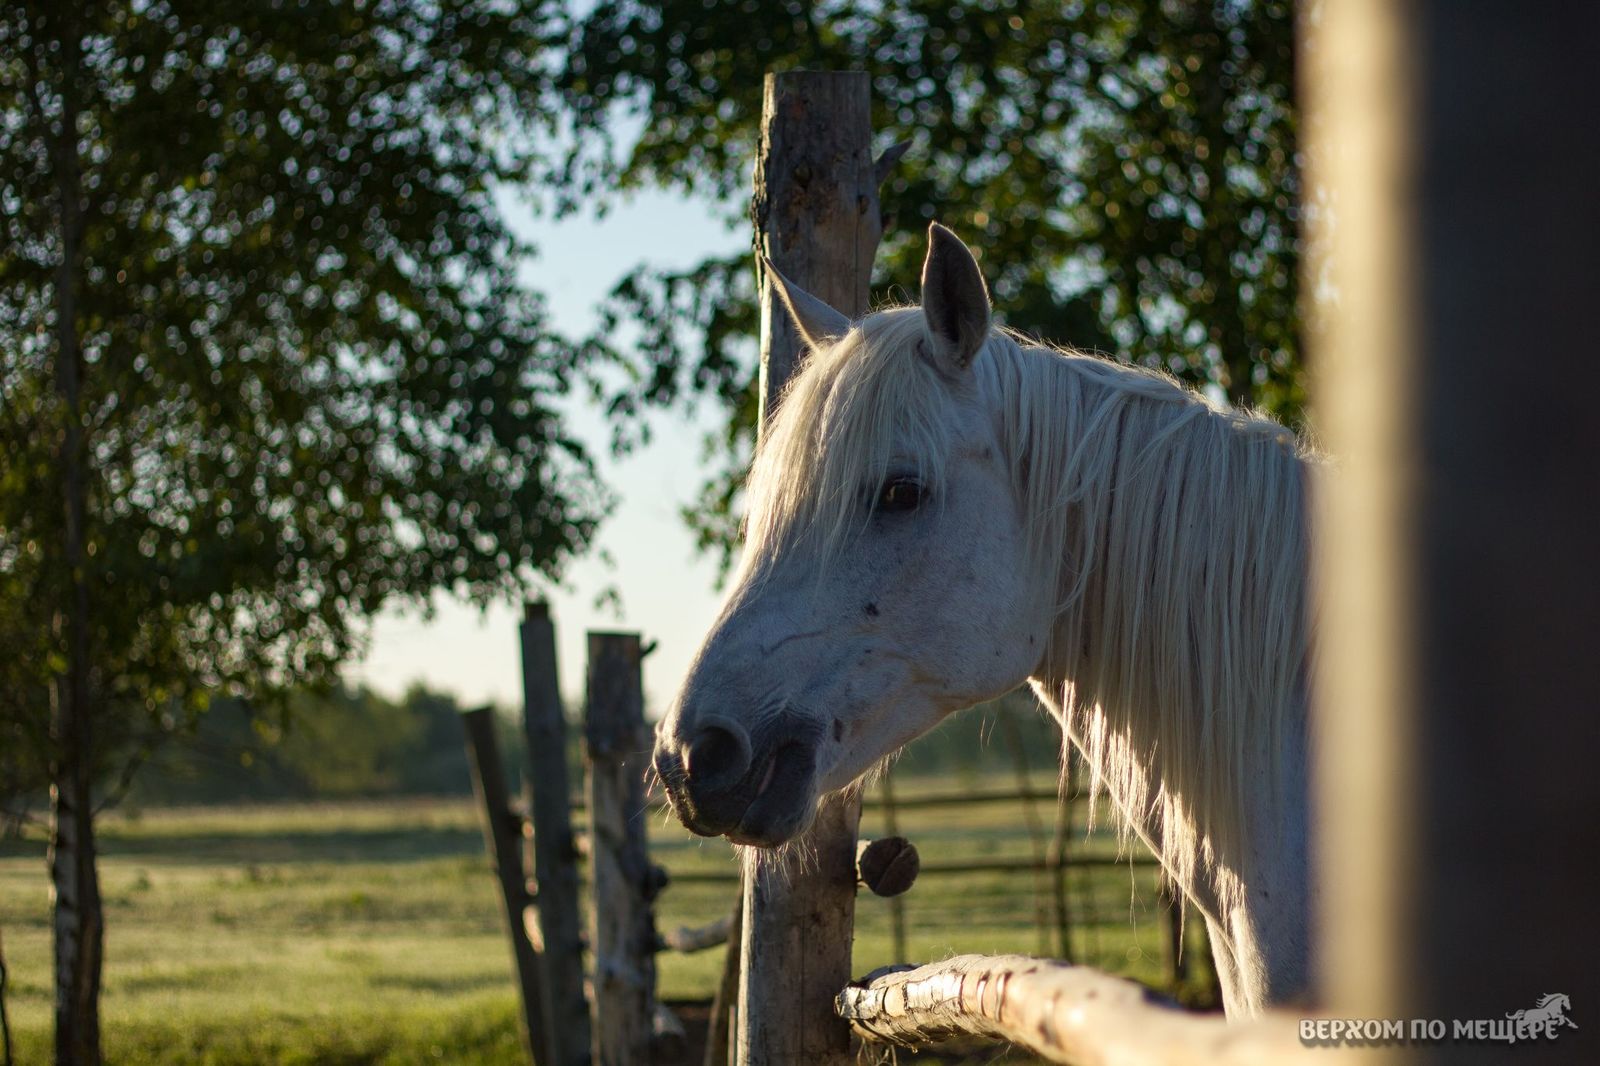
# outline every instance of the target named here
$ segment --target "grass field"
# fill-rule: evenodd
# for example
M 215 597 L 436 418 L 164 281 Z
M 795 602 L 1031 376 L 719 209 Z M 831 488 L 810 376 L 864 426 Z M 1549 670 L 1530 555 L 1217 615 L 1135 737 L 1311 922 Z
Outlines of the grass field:
M 103 1013 L 107 1060 L 123 1064 L 521 1063 L 509 949 L 474 810 L 468 801 L 452 799 L 271 807 L 178 809 L 109 815 L 100 822 L 107 931 Z M 1041 930 L 1032 874 L 924 876 L 905 898 L 911 961 L 927 961 L 962 952 L 1056 952 Z M 10 973 L 8 1004 L 21 1063 L 46 1062 L 50 1038 L 49 901 L 42 843 L 12 840 L 0 844 L 0 932 Z M 1124 866 L 1070 872 L 1075 951 L 1081 960 L 1160 985 L 1163 948 L 1151 872 Z M 971 807 L 900 811 L 900 829 L 918 844 L 925 862 L 1029 856 L 1034 848 L 1019 801 Z M 735 871 L 729 845 L 691 837 L 665 817 L 652 827 L 653 854 L 668 870 Z M 732 886 L 680 882 L 658 900 L 658 925 L 699 924 L 723 915 L 732 904 Z M 660 989 L 663 998 L 709 997 L 722 963 L 719 949 L 690 956 L 661 956 Z M 892 960 L 888 902 L 863 894 L 858 905 L 855 969 L 861 973 Z M 1086 840 L 1080 825 L 1072 837 L 1074 853 L 1115 854 L 1114 844 L 1099 835 Z M 881 832 L 880 816 L 867 813 L 862 833 Z M 901 802 L 913 800 L 918 788 L 901 781 Z M 1199 923 L 1191 922 L 1191 950 L 1199 944 Z M 1048 831 L 1051 810 L 1035 811 Z

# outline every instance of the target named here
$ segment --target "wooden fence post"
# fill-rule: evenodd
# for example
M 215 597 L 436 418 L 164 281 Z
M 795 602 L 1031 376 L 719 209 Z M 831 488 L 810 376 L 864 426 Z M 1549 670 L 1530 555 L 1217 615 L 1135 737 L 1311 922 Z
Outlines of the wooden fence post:
M 1593 952 L 1600 935 L 1589 857 L 1600 851 L 1600 776 L 1594 773 L 1600 617 L 1593 562 L 1600 542 L 1594 463 L 1600 452 L 1600 407 L 1589 384 L 1593 374 L 1600 125 L 1560 103 L 1585 97 L 1593 81 L 1591 51 L 1600 19 L 1593 4 L 1531 5 L 1510 21 L 1493 5 L 1365 2 L 1321 5 L 1320 18 L 1304 17 L 1307 148 L 1317 232 L 1306 284 L 1339 293 L 1315 323 L 1320 423 L 1341 467 L 1321 497 L 1320 580 L 1326 606 L 1319 657 L 1322 918 L 1327 1001 L 1338 1016 L 1502 1020 L 1559 994 L 1581 1018 L 1538 1042 L 1540 1062 L 1593 1062 Z M 1507 1062 L 1510 1044 L 1430 1043 L 1406 1061 Z M 1542 1012 L 1560 1022 L 1559 999 Z
M 870 79 L 866 72 L 792 72 L 767 75 L 752 210 L 758 248 L 789 278 L 852 319 L 868 311 L 871 268 L 882 231 L 875 166 L 871 150 Z M 860 811 L 859 794 L 823 803 L 805 846 L 786 856 L 765 855 L 745 882 L 736 1061 L 744 1066 L 845 1066 L 852 1061 L 849 1030 L 833 1011 L 833 998 L 850 979 L 855 895 L 855 841 Z M 803 354 L 802 342 L 763 278 L 761 291 L 761 420 L 764 425 Z
M 554 628 L 547 603 L 529 602 L 520 629 L 524 700 L 523 721 L 527 752 L 527 779 L 524 790 L 531 826 L 528 869 L 533 872 L 535 909 L 526 915 L 530 922 L 537 920 L 537 938 L 544 974 L 546 1032 L 551 1042 L 549 1053 L 553 1066 L 585 1066 L 590 1060 L 588 1007 L 584 984 L 576 844 L 571 821 L 566 724 L 559 692 Z
M 541 1005 L 546 995 L 541 965 L 524 918 L 530 903 L 520 846 L 521 821 L 510 809 L 508 792 L 495 735 L 492 708 L 484 707 L 464 712 L 461 717 L 466 736 L 469 765 L 486 844 L 500 886 L 503 909 L 511 939 L 523 1013 L 524 1034 L 532 1061 L 543 1066 L 551 1045 Z
M 646 849 L 644 772 L 650 757 L 650 736 L 644 721 L 640 669 L 641 649 L 638 634 L 589 632 L 586 736 L 594 933 L 593 1062 L 596 1066 L 640 1066 L 651 1061 L 652 1014 L 654 1009 L 656 932 L 650 902 L 659 886 Z

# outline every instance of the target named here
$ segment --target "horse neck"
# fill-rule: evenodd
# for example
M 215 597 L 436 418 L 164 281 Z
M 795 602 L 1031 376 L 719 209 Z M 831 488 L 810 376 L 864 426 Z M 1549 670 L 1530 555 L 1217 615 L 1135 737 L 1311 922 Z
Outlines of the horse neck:
M 1060 358 L 1035 372 L 1062 376 L 1030 391 L 1054 400 L 1061 424 L 1051 427 L 1032 411 L 1029 476 L 1061 479 L 1054 485 L 1022 485 L 1032 519 L 1047 528 L 1057 547 L 1058 571 L 1044 571 L 1058 602 L 1048 662 L 1035 681 L 1124 817 L 1124 831 L 1147 842 L 1235 954 L 1235 1001 L 1245 1010 L 1303 976 L 1305 888 L 1304 770 L 1305 552 L 1301 471 L 1292 451 L 1272 448 L 1278 427 L 1213 412 L 1146 374 L 1122 380 L 1119 369 Z

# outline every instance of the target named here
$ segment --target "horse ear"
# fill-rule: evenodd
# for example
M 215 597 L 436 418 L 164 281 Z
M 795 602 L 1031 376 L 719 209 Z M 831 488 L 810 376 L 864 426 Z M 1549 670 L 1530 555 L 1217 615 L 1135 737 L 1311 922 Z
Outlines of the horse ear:
M 767 275 L 806 344 L 814 349 L 824 348 L 849 332 L 850 324 L 849 318 L 786 278 L 766 257 L 762 256 L 761 261 Z
M 965 371 L 988 337 L 991 319 L 991 306 L 988 292 L 976 260 L 965 244 L 951 230 L 932 222 L 929 229 L 929 248 L 922 275 L 922 305 L 933 347 L 931 354 L 936 364 L 949 371 Z

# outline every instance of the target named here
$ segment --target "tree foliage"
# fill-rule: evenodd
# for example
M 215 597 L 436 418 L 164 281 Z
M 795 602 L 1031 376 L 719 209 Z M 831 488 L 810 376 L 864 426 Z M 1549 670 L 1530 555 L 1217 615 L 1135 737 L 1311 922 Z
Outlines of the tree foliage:
M 328 679 L 359 638 L 361 620 L 389 601 L 451 588 L 480 599 L 519 590 L 585 545 L 605 504 L 582 449 L 566 436 L 550 400 L 567 388 L 570 355 L 546 331 L 539 304 L 516 283 L 520 246 L 495 209 L 496 186 L 524 178 L 533 158 L 531 122 L 550 88 L 539 44 L 551 32 L 544 7 L 480 0 L 283 0 L 101 0 L 85 4 L 8 2 L 0 10 L 0 591 L 0 724 L 9 761 L 48 749 L 44 709 L 49 682 L 64 671 L 61 448 L 68 411 L 57 388 L 57 296 L 71 205 L 80 208 L 76 334 L 79 340 L 92 681 L 104 759 L 211 693 Z
M 743 204 L 757 142 L 763 74 L 795 68 L 866 70 L 872 77 L 876 127 L 884 146 L 904 140 L 912 145 L 882 192 L 888 224 L 877 273 L 879 298 L 902 297 L 916 277 L 927 220 L 955 227 L 979 252 L 999 310 L 1010 325 L 1058 342 L 1110 351 L 1295 421 L 1304 398 L 1297 315 L 1298 193 L 1292 10 L 1287 0 L 1102 0 L 1054 5 L 984 0 L 892 0 L 871 4 L 603 0 L 556 27 L 566 61 L 557 81 L 576 138 L 550 179 L 573 204 L 631 187 L 668 185 Z M 609 354 L 634 368 L 631 385 L 612 396 L 613 409 L 624 419 L 644 404 L 677 402 L 686 392 L 712 393 L 729 405 L 728 468 L 691 515 L 707 544 L 733 544 L 736 482 L 754 433 L 754 274 L 744 256 L 677 272 L 636 270 L 617 288 L 594 345 L 602 350 L 625 322 L 639 326 L 642 344 Z

